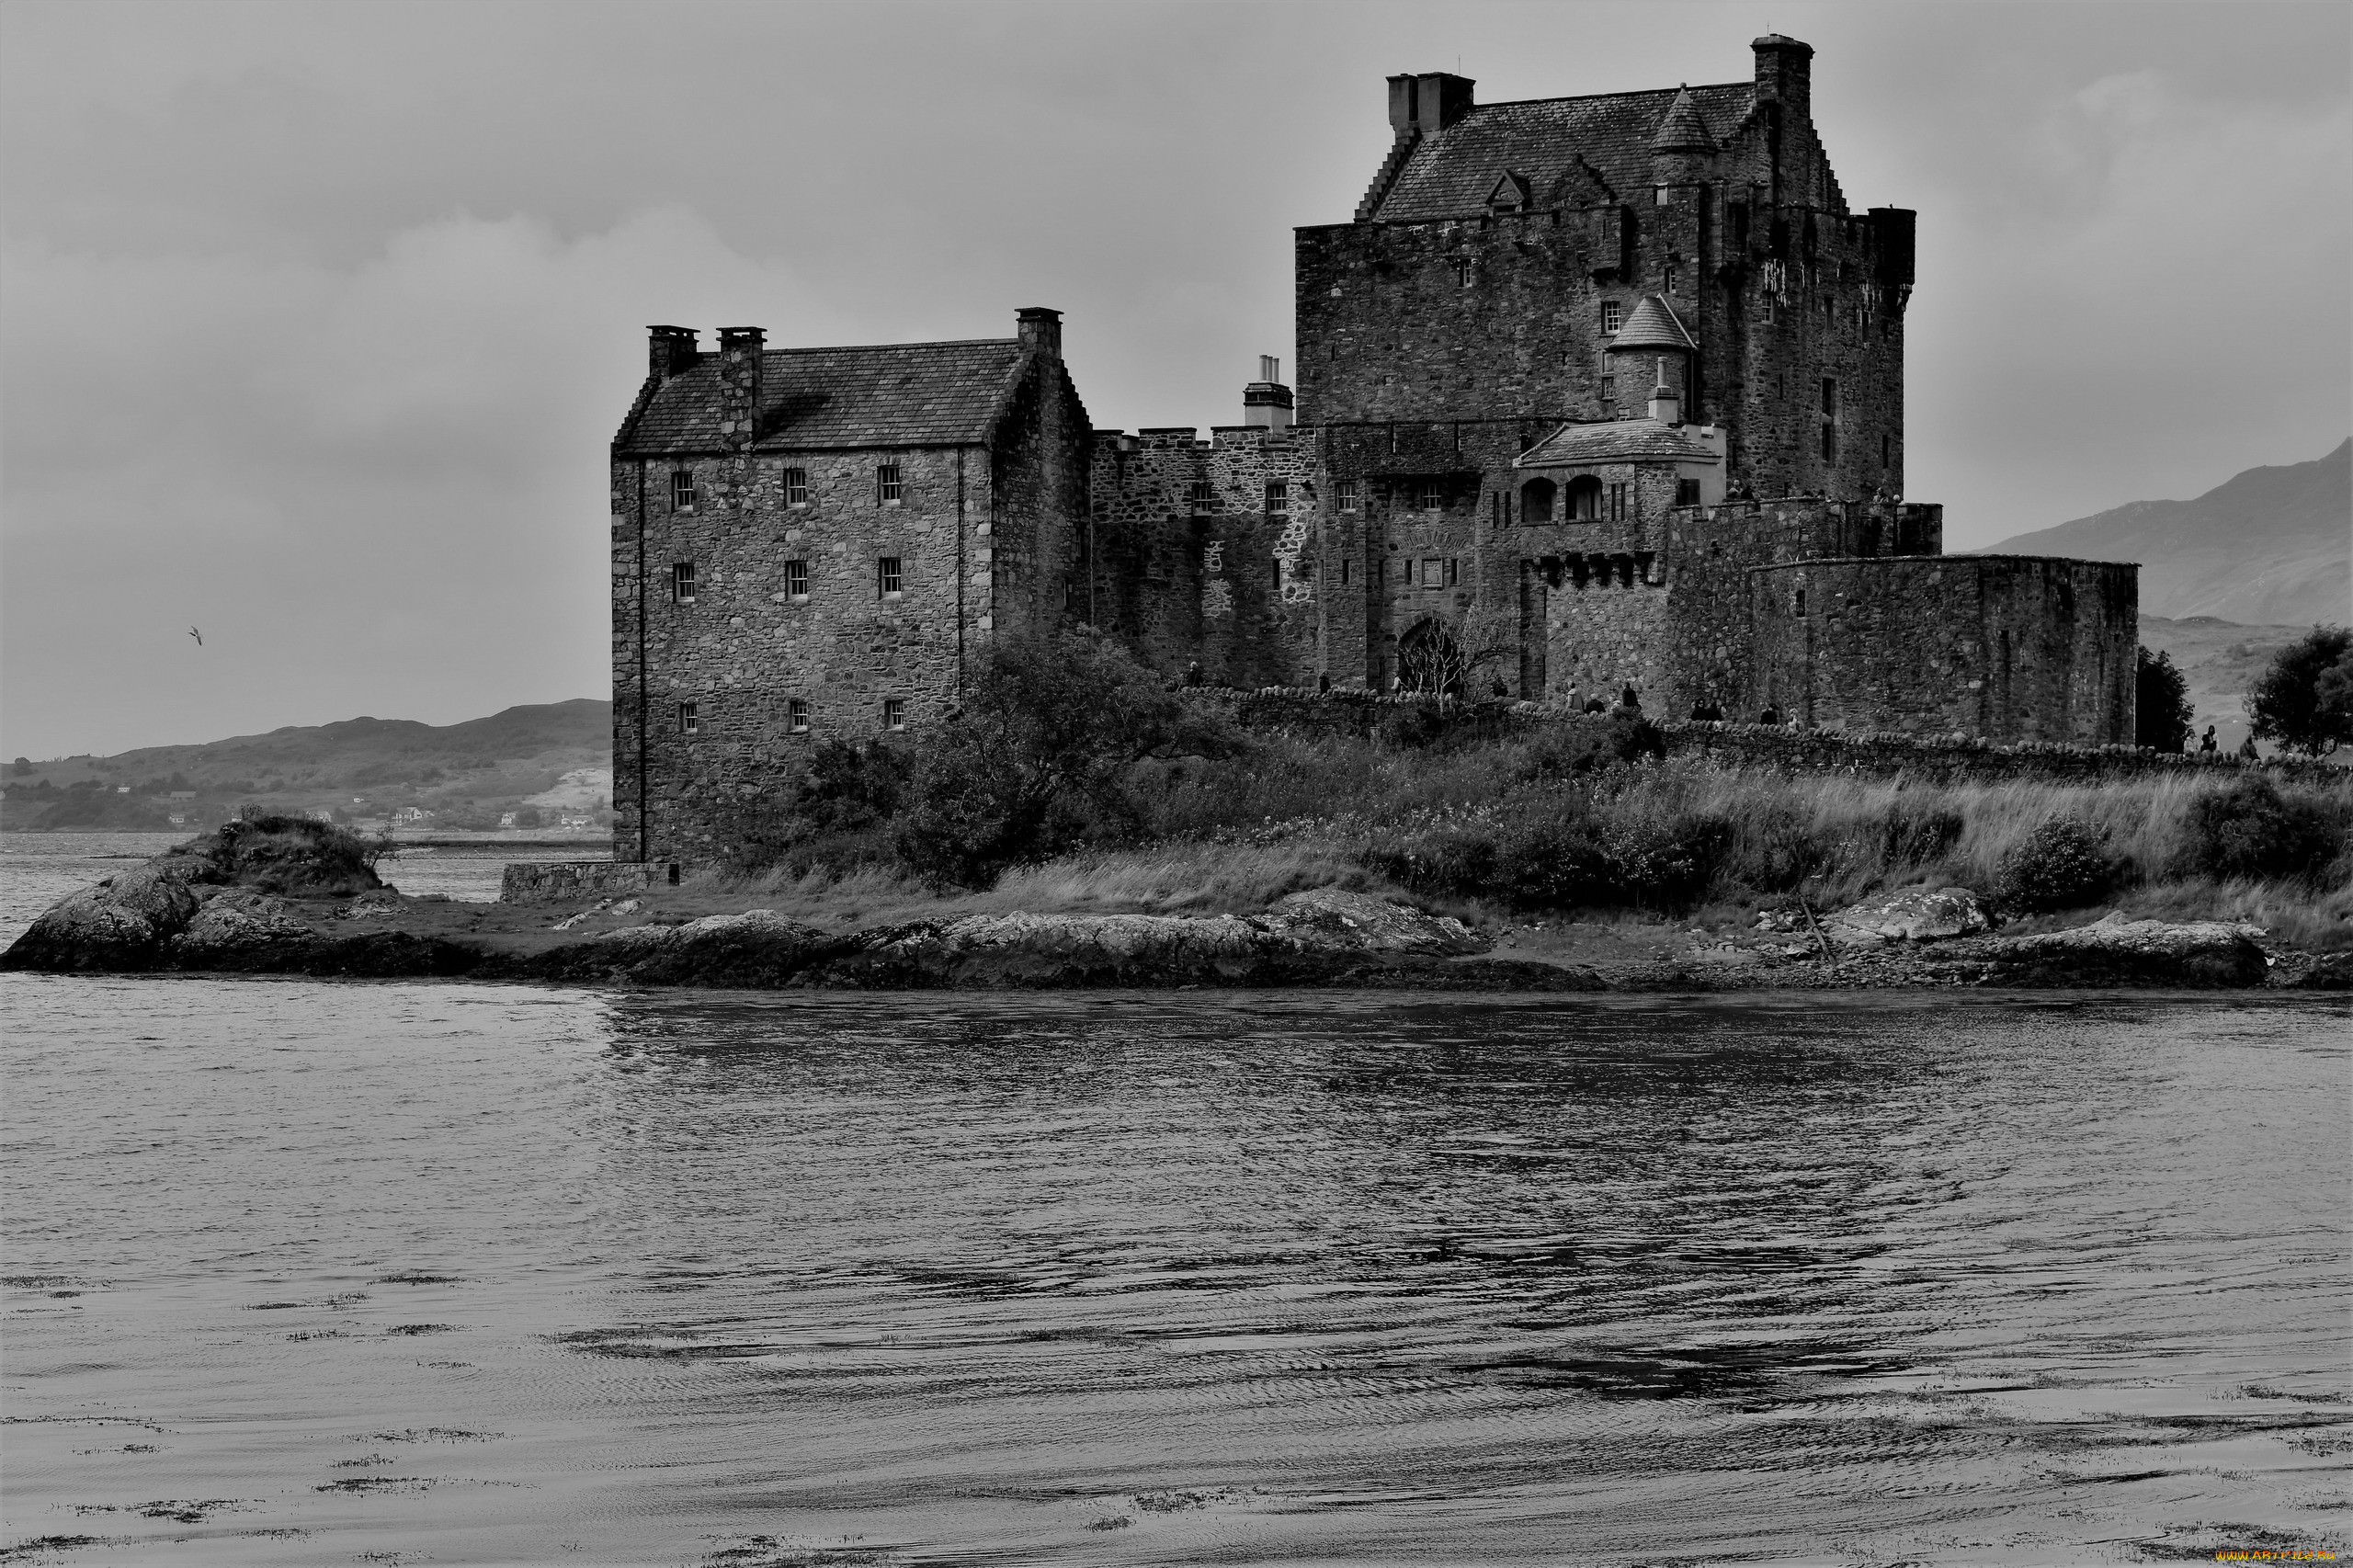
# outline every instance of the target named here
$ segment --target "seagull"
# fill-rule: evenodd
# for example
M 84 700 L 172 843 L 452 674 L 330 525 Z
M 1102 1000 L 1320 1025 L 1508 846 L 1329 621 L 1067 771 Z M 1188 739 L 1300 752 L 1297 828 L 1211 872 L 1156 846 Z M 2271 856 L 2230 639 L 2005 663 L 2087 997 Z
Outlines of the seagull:
M 199 646 L 202 646 L 203 641 L 199 630 L 192 626 L 188 632 L 196 642 Z

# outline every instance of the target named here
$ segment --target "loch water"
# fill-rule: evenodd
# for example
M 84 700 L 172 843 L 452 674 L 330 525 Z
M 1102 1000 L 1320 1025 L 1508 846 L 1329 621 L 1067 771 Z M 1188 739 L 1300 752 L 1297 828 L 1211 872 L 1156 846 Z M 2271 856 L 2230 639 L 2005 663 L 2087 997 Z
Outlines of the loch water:
M 2088 1562 L 2206 1559 L 2216 1550 L 2349 1546 L 2353 1034 L 2342 1002 L 2268 996 L 1935 994 L 1498 998 L 1212 992 L 1000 996 L 631 993 L 488 984 L 0 974 L 6 1079 L 0 1554 L 71 1563 Z M 12 838 L 0 846 L 0 939 L 138 843 Z M 403 886 L 489 897 L 495 865 L 458 856 L 394 871 Z

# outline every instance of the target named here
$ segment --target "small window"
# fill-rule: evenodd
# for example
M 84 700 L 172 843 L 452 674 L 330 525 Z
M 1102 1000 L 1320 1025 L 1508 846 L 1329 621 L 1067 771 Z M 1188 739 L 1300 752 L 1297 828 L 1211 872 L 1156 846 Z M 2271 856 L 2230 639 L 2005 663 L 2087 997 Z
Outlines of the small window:
M 883 599 L 896 599 L 902 597 L 903 588 L 902 557 L 881 557 L 877 562 L 877 578 L 878 597 Z
M 1822 381 L 1822 394 L 1821 412 L 1825 418 L 1835 419 L 1838 415 L 1837 393 L 1837 384 L 1835 379 L 1825 379 Z
M 790 699 L 787 705 L 788 733 L 801 735 L 808 733 L 810 730 L 809 703 L 803 699 Z
M 1603 491 L 1601 482 L 1593 476 L 1586 475 L 1571 480 L 1566 490 L 1563 509 L 1565 520 L 1578 522 L 1599 521 Z
M 808 500 L 807 474 L 804 468 L 790 467 L 782 470 L 782 491 L 785 504 L 790 506 L 804 506 Z
M 1627 515 L 1627 494 L 1629 487 L 1624 482 L 1608 485 L 1606 499 L 1608 517 L 1611 521 L 1624 521 Z
M 1413 558 L 1408 557 L 1402 560 L 1400 565 L 1401 582 L 1404 586 L 1411 587 L 1415 585 L 1415 562 Z
M 1423 510 L 1441 510 L 1445 502 L 1441 483 L 1434 479 L 1416 482 L 1415 489 L 1415 506 Z
M 1601 305 L 1601 332 L 1606 335 L 1614 335 L 1620 330 L 1621 323 L 1620 304 L 1615 301 L 1604 301 Z
M 1420 570 L 1421 585 L 1426 588 L 1438 587 L 1447 580 L 1445 572 L 1446 562 L 1438 558 L 1424 558 L 1421 562 Z
M 1677 498 L 1675 504 L 1678 506 L 1699 506 L 1700 498 L 1700 487 L 1699 480 L 1688 478 L 1679 478 L 1677 483 Z
M 682 469 L 674 472 L 671 477 L 671 490 L 673 507 L 679 510 L 691 510 L 696 503 L 696 488 L 694 477 L 690 471 Z
M 900 465 L 894 462 L 881 464 L 877 467 L 877 496 L 879 505 L 899 505 L 903 499 L 902 473 Z
M 1279 594 L 1282 586 L 1283 574 L 1282 562 L 1279 557 L 1270 562 L 1270 586 Z
M 1358 481 L 1346 478 L 1336 483 L 1337 509 L 1342 513 L 1352 514 L 1359 511 L 1359 493 Z
M 1671 263 L 1664 267 L 1662 275 L 1662 292 L 1671 295 L 1677 291 L 1677 267 Z
M 1733 247 L 1745 246 L 1748 239 L 1748 228 L 1749 211 L 1745 204 L 1733 204 L 1726 209 L 1726 215 L 1729 243 Z
M 1825 462 L 1835 462 L 1836 459 L 1836 427 L 1835 424 L 1825 421 L 1821 429 L 1821 460 Z
M 696 566 L 691 562 L 676 562 L 671 568 L 671 588 L 674 603 L 688 604 L 695 601 L 697 591 Z
M 1799 587 L 1794 592 L 1792 604 L 1793 613 L 1797 618 L 1803 618 L 1807 615 L 1806 601 L 1806 590 L 1802 587 Z
M 1458 585 L 1458 558 L 1446 558 L 1444 562 L 1444 584 L 1450 587 Z
M 1602 403 L 1608 404 L 1614 404 L 1616 398 L 1616 378 L 1610 375 L 1604 375 L 1599 380 L 1599 398 Z
M 785 585 L 788 596 L 792 599 L 804 600 L 809 597 L 809 569 L 807 560 L 790 560 L 785 564 Z
M 1473 264 L 1470 258 L 1455 258 L 1452 263 L 1458 287 L 1467 288 L 1472 286 L 1473 273 Z
M 1665 185 L 1654 186 L 1654 205 L 1665 206 L 1670 204 L 1670 187 Z
M 1538 478 L 1530 481 L 1523 487 L 1521 494 L 1521 519 L 1524 524 L 1547 524 L 1552 521 L 1556 484 L 1548 479 Z
M 686 735 L 699 733 L 700 725 L 698 703 L 685 700 L 677 705 L 677 720 L 679 731 Z
M 1265 487 L 1265 511 L 1269 517 L 1288 517 L 1289 507 L 1288 481 L 1267 481 Z
M 1891 438 L 1888 435 L 1883 433 L 1881 438 L 1881 465 L 1883 470 L 1891 463 Z
M 890 698 L 883 700 L 882 709 L 882 721 L 884 730 L 893 732 L 902 731 L 905 728 L 904 703 L 903 699 Z
M 1209 479 L 1192 481 L 1188 494 L 1189 507 L 1192 515 L 1197 517 L 1209 515 L 1214 510 L 1215 492 L 1213 484 Z

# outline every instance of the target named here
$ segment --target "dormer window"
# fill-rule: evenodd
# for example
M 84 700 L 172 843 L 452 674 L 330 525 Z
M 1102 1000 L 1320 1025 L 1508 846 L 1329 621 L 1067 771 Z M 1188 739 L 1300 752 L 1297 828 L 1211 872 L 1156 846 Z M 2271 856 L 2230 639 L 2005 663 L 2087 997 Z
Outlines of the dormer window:
M 1506 171 L 1498 179 L 1486 199 L 1486 204 L 1492 211 L 1500 214 L 1519 212 L 1529 205 L 1530 185 L 1524 176 Z

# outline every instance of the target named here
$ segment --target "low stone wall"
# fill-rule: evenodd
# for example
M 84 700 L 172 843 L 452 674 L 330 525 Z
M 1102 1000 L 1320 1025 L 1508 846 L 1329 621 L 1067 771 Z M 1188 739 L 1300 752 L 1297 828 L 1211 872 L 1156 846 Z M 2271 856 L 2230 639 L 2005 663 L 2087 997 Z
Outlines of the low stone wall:
M 606 861 L 514 862 L 505 866 L 499 902 L 506 903 L 547 903 L 642 893 L 667 877 L 664 864 Z
M 2279 782 L 2353 784 L 2353 770 L 2330 762 L 2282 758 L 2246 763 L 2231 754 L 2171 754 L 2116 744 L 2084 745 L 2040 741 L 2001 744 L 1969 737 L 1801 729 L 1664 719 L 1654 722 L 1668 754 L 1699 754 L 1728 764 L 1771 767 L 1792 772 L 1901 773 L 1938 781 L 2026 779 L 2094 783 L 2138 778 L 2264 776 Z M 1416 695 L 1392 696 L 1343 688 L 1326 692 L 1280 687 L 1247 691 L 1206 687 L 1186 691 L 1188 699 L 1221 709 L 1248 730 L 1370 737 L 1400 713 L 1424 709 L 1466 738 L 1497 739 L 1554 726 L 1607 725 L 1611 720 L 1545 704 L 1449 701 Z

